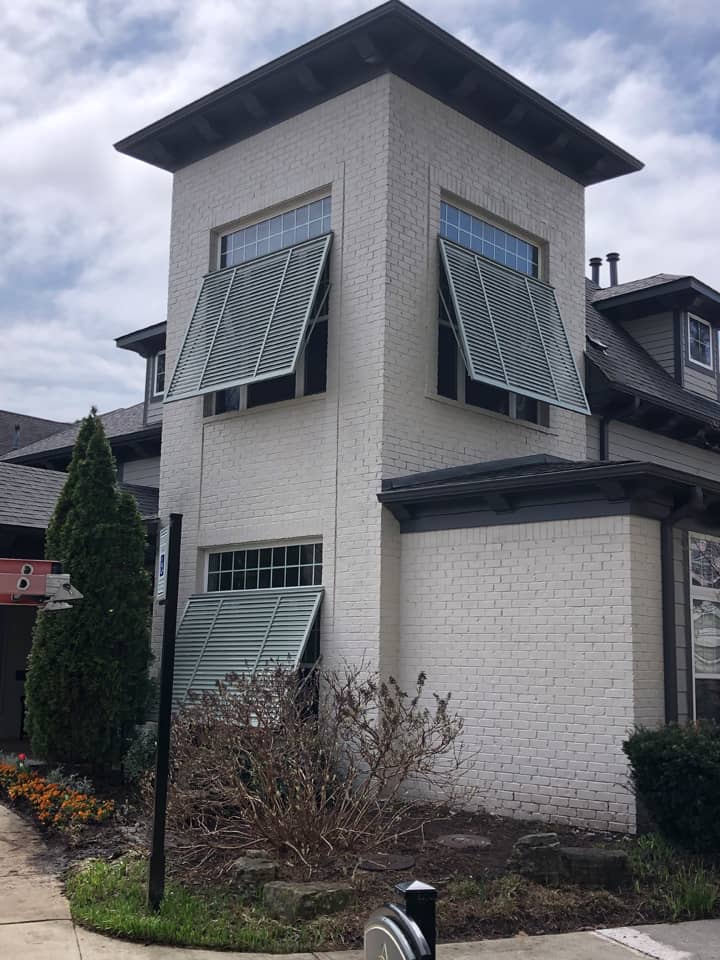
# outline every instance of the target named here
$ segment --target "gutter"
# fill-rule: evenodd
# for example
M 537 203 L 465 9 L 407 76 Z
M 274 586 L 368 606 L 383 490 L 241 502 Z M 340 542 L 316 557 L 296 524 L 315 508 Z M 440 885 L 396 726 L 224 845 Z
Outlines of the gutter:
M 661 579 L 663 662 L 665 716 L 666 724 L 678 721 L 676 617 L 675 613 L 676 597 L 674 571 L 674 553 L 673 544 L 675 527 L 678 521 L 697 514 L 704 506 L 704 496 L 702 488 L 695 486 L 688 501 L 671 512 L 661 523 Z

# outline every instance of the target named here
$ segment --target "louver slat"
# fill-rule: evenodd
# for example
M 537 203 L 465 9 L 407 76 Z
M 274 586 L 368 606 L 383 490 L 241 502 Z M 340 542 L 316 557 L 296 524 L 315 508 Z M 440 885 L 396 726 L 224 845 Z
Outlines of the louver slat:
M 279 664 L 294 669 L 299 665 L 313 624 L 318 613 L 323 593 L 322 588 L 284 588 L 195 595 L 190 598 L 177 632 L 173 701 L 177 707 L 184 701 L 189 690 L 197 691 L 212 690 L 217 682 L 232 672 L 248 676 Z
M 540 281 L 494 262 L 472 251 L 439 238 L 441 258 L 451 296 L 453 312 L 469 376 L 474 380 L 505 388 L 513 392 L 588 415 L 589 407 L 568 340 L 553 289 Z
M 209 275 L 205 279 L 166 398 L 167 402 L 287 374 L 293 372 L 308 329 L 331 242 L 329 234 Z

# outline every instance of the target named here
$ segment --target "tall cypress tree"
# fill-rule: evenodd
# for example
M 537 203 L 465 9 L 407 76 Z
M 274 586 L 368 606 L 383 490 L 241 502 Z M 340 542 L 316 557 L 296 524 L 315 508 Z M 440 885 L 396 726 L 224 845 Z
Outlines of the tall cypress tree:
M 83 598 L 69 610 L 37 614 L 26 682 L 27 724 L 33 751 L 49 760 L 90 762 L 99 767 L 118 761 L 135 724 L 142 720 L 148 692 L 149 636 L 149 582 L 144 566 L 144 529 L 133 498 L 118 490 L 115 463 L 100 420 L 94 408 L 81 425 L 66 481 L 47 532 L 46 558 L 60 561 Z

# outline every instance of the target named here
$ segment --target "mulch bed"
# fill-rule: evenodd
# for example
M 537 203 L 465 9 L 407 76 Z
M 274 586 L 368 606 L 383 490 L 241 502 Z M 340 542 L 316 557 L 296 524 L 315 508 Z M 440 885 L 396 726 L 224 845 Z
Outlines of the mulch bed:
M 340 858 L 312 871 L 312 879 L 351 881 L 358 894 L 355 907 L 328 919 L 326 949 L 362 948 L 362 929 L 369 914 L 384 902 L 400 900 L 395 884 L 417 878 L 438 888 L 438 932 L 440 942 L 467 941 L 511 936 L 520 933 L 532 934 L 557 933 L 667 920 L 660 906 L 648 899 L 648 893 L 630 888 L 618 894 L 569 886 L 550 888 L 508 876 L 507 863 L 516 839 L 528 833 L 551 831 L 557 833 L 562 845 L 631 849 L 636 840 L 630 837 L 544 823 L 522 821 L 481 814 L 455 814 L 426 826 L 422 840 L 418 835 L 401 840 L 396 847 L 383 853 Z M 112 860 L 130 850 L 147 853 L 148 838 L 146 824 L 130 806 L 111 824 L 86 829 L 72 841 L 57 835 L 49 835 L 50 852 L 60 871 L 81 858 L 96 857 Z M 448 847 L 440 840 L 445 835 L 473 835 L 489 838 L 491 845 L 483 850 L 473 846 Z M 288 861 L 281 864 L 280 879 L 300 881 L 311 879 L 307 867 Z M 512 887 L 505 899 L 497 897 L 497 885 L 506 876 Z M 483 886 L 463 890 L 457 886 L 470 879 Z M 362 860 L 377 864 L 382 869 L 360 869 Z M 169 837 L 169 869 L 172 873 L 171 841 Z

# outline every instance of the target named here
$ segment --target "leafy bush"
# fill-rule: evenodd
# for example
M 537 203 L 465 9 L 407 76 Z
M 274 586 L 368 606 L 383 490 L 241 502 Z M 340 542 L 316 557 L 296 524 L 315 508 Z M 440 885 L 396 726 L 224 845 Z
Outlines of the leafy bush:
M 637 729 L 622 746 L 631 764 L 632 777 L 636 792 L 663 836 L 686 849 L 696 851 L 720 851 L 720 727 L 711 723 L 699 723 L 686 726 L 670 725 L 657 730 Z
M 435 696 L 432 710 L 422 700 L 425 678 L 422 674 L 412 697 L 400 690 L 394 679 L 386 683 L 359 668 L 321 674 L 319 687 L 307 677 L 302 683 L 296 673 L 280 669 L 252 679 L 231 677 L 177 713 L 172 730 L 172 771 L 167 824 L 174 833 L 176 860 L 196 870 L 201 863 L 209 873 L 221 874 L 246 847 L 261 845 L 294 854 L 308 866 L 335 855 L 381 846 L 430 819 L 427 795 L 436 796 L 433 809 L 458 797 L 458 780 L 466 761 L 458 745 L 463 721 L 449 712 L 448 700 Z M 422 810 L 416 797 L 424 796 Z
M 93 783 L 88 777 L 79 775 L 74 773 L 66 773 L 61 765 L 47 772 L 45 779 L 50 783 L 56 784 L 67 789 L 86 794 L 90 796 L 94 795 L 95 791 Z
M 139 784 L 144 777 L 153 770 L 155 762 L 157 749 L 157 739 L 155 730 L 141 730 L 136 735 L 128 748 L 123 759 L 123 772 L 126 780 L 133 784 Z

